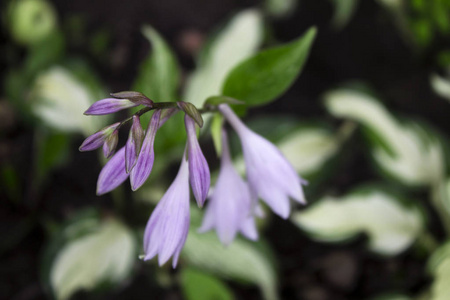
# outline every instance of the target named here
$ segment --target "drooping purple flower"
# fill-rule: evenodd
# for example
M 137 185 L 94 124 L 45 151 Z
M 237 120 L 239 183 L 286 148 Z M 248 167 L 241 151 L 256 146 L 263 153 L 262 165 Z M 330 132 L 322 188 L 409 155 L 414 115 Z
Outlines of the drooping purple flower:
M 195 125 L 195 121 L 187 114 L 185 114 L 185 124 L 187 135 L 188 156 L 189 166 L 189 175 L 191 187 L 196 200 L 199 207 L 202 207 L 207 197 L 210 185 L 210 173 L 209 169 L 208 164 L 201 150 L 199 143 L 198 143 Z
M 287 218 L 290 213 L 290 204 L 289 197 L 300 203 L 306 204 L 301 184 L 305 182 L 298 175 L 296 171 L 275 145 L 246 127 L 227 104 L 221 104 L 218 108 L 237 133 L 241 141 L 246 167 L 246 172 L 251 192 L 258 197 L 265 201 L 274 212 L 283 218 Z
M 121 110 L 133 107 L 139 106 L 141 103 L 136 103 L 126 99 L 107 98 L 95 102 L 83 113 L 86 115 L 104 115 L 114 113 Z
M 130 173 L 130 181 L 133 192 L 134 191 L 141 187 L 146 180 L 150 174 L 153 166 L 154 160 L 154 148 L 153 148 L 156 132 L 159 127 L 160 118 L 161 114 L 161 110 L 157 109 L 154 113 L 148 126 L 142 146 L 141 150 L 138 156 L 136 164 Z
M 144 132 L 140 123 L 140 120 L 138 116 L 134 115 L 133 118 L 133 123 L 130 130 L 128 139 L 126 145 L 125 156 L 126 170 L 128 174 L 135 165 L 143 143 L 144 136 Z
M 118 126 L 119 126 L 120 122 L 117 122 L 104 128 L 85 139 L 82 144 L 79 148 L 79 151 L 90 151 L 102 147 L 105 142 L 105 141 L 115 130 Z
M 105 165 L 101 171 L 97 183 L 97 195 L 102 195 L 113 190 L 125 181 L 128 177 L 125 168 L 125 147 L 122 147 Z
M 201 233 L 215 228 L 220 241 L 225 245 L 229 245 L 234 239 L 238 231 L 251 240 L 256 240 L 258 236 L 255 224 L 254 215 L 252 211 L 251 198 L 251 194 L 248 186 L 233 167 L 225 131 L 223 131 L 222 138 L 222 151 L 220 171 L 214 190 L 208 204 L 203 221 L 202 225 L 199 230 Z
M 149 260 L 158 254 L 158 261 L 160 266 L 167 262 L 173 255 L 172 267 L 176 267 L 180 253 L 185 243 L 188 234 L 190 217 L 189 208 L 189 176 L 188 165 L 183 154 L 181 166 L 175 179 L 160 201 L 151 215 L 146 227 L 144 235 L 144 242 L 143 242 L 145 254 L 144 260 Z

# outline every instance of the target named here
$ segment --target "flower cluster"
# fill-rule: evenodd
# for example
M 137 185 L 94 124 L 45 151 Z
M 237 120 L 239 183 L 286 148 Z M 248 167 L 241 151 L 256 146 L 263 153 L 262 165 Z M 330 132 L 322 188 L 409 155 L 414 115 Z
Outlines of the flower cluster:
M 177 176 L 152 213 L 145 230 L 144 239 L 144 259 L 148 260 L 158 255 L 159 265 L 163 264 L 173 257 L 172 264 L 175 268 L 188 234 L 190 219 L 189 207 L 190 195 L 189 185 L 199 207 L 203 206 L 208 196 L 210 185 L 210 171 L 197 139 L 196 123 L 200 128 L 204 124 L 200 113 L 192 104 L 184 102 L 165 102 L 155 103 L 140 93 L 134 92 L 122 92 L 111 95 L 115 98 L 102 99 L 94 104 L 84 113 L 90 115 L 102 115 L 116 112 L 122 109 L 143 105 L 142 109 L 126 120 L 110 125 L 87 138 L 80 147 L 80 151 L 88 151 L 103 147 L 104 155 L 111 158 L 100 172 L 97 185 L 97 194 L 104 194 L 116 188 L 129 177 L 132 189 L 136 190 L 144 184 L 151 172 L 155 156 L 153 146 L 157 130 L 175 113 L 180 110 L 185 112 L 184 120 L 187 137 L 186 147 Z M 229 149 L 226 130 L 222 127 L 222 142 L 221 167 L 214 190 L 210 198 L 202 224 L 199 230 L 203 232 L 215 229 L 221 242 L 228 246 L 239 232 L 248 239 L 257 240 L 258 234 L 255 223 L 255 217 L 264 217 L 258 199 L 264 201 L 279 217 L 288 218 L 290 211 L 290 198 L 300 203 L 305 204 L 302 186 L 306 182 L 301 179 L 288 161 L 274 145 L 248 128 L 244 124 L 227 104 L 208 105 L 208 111 L 221 113 L 238 135 L 242 145 L 246 169 L 247 183 L 234 169 Z M 128 121 L 132 122 L 127 143 L 113 155 L 118 143 L 118 130 Z M 142 129 L 139 116 L 152 110 L 154 111 L 146 132 Z

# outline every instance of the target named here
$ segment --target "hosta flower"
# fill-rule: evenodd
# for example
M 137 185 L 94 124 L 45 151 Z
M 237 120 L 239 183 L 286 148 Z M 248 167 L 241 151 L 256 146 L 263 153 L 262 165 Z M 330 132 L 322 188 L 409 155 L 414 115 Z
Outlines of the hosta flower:
M 125 109 L 133 107 L 140 105 L 140 103 L 135 103 L 127 99 L 106 98 L 95 102 L 83 113 L 86 115 L 104 115 L 114 113 L 119 111 Z
M 120 124 L 120 122 L 119 122 L 108 126 L 93 134 L 84 140 L 82 144 L 79 148 L 80 151 L 90 151 L 94 150 L 103 146 L 106 140 L 116 129 Z
M 305 204 L 305 200 L 301 185 L 304 181 L 299 176 L 292 166 L 278 149 L 272 143 L 249 129 L 236 115 L 228 105 L 222 104 L 218 108 L 237 133 L 241 141 L 246 168 L 246 173 L 250 188 L 251 193 L 260 198 L 277 214 L 283 218 L 288 218 L 290 211 L 290 204 L 289 197 L 300 203 Z
M 141 187 L 150 175 L 153 166 L 154 160 L 154 143 L 156 132 L 159 127 L 161 112 L 161 110 L 156 110 L 152 117 L 145 136 L 140 153 L 139 153 L 135 167 L 131 170 L 130 174 L 130 178 L 131 186 L 134 191 Z
M 142 105 L 152 107 L 154 102 L 141 93 L 132 91 L 125 91 L 111 94 L 114 98 L 108 98 L 100 100 L 91 105 L 84 113 L 86 115 L 104 115 L 114 113 L 121 110 Z
M 208 203 L 202 225 L 199 231 L 204 232 L 215 228 L 220 241 L 225 245 L 229 245 L 234 239 L 239 230 L 245 237 L 255 241 L 258 237 L 251 202 L 251 194 L 248 186 L 233 167 L 229 150 L 227 138 L 225 132 L 223 132 L 222 139 L 222 151 L 220 171 L 213 193 Z
M 132 188 L 135 190 L 143 184 L 150 174 L 153 164 L 154 155 L 153 146 L 154 136 L 156 132 L 173 113 L 177 111 L 174 110 L 170 111 L 160 120 L 161 115 L 159 110 L 157 110 L 152 117 L 141 149 L 142 158 L 140 154 L 136 163 L 129 175 L 126 169 L 126 146 L 121 148 L 105 165 L 100 173 L 97 183 L 97 195 L 101 195 L 109 192 L 113 190 L 125 181 L 130 176 L 128 175 L 135 176 L 131 180 Z M 136 171 L 133 172 L 134 168 Z
M 144 138 L 144 132 L 140 123 L 140 120 L 138 116 L 134 115 L 133 118 L 133 123 L 129 133 L 129 137 L 126 144 L 125 156 L 126 168 L 128 174 L 135 165 L 137 161 L 138 156 L 141 150 L 142 145 Z
M 188 164 L 183 154 L 181 166 L 175 179 L 158 204 L 152 213 L 145 230 L 143 243 L 145 253 L 144 260 L 149 260 L 158 254 L 158 260 L 160 266 L 167 262 L 173 255 L 172 265 L 175 269 L 180 253 L 185 243 L 188 234 L 190 217 L 189 206 L 189 175 Z
M 128 177 L 125 167 L 125 147 L 122 147 L 105 165 L 100 172 L 99 177 L 97 183 L 97 195 L 102 195 L 109 192 L 113 190 L 125 181 Z
M 207 197 L 210 185 L 210 173 L 209 169 L 208 164 L 202 152 L 198 142 L 196 133 L 195 122 L 188 114 L 185 114 L 185 124 L 187 135 L 187 143 L 189 166 L 190 182 L 194 196 L 199 206 L 202 207 Z

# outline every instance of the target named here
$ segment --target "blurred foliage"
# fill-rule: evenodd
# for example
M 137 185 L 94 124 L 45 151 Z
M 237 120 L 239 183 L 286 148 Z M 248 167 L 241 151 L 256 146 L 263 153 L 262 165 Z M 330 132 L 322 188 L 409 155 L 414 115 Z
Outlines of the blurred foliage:
M 127 278 L 135 261 L 136 253 L 136 241 L 133 233 L 120 221 L 110 217 L 101 220 L 95 211 L 83 211 L 75 216 L 53 234 L 52 244 L 48 247 L 44 261 L 44 270 L 43 278 L 50 286 L 57 299 L 67 299 L 80 289 L 90 290 L 106 284 L 115 285 Z
M 191 268 L 183 269 L 181 276 L 182 280 L 182 285 L 185 297 L 188 300 L 208 300 L 212 299 L 223 300 L 230 300 L 234 299 L 232 294 L 225 284 L 218 279 L 206 273 Z
M 385 255 L 395 255 L 404 251 L 422 234 L 425 224 L 420 208 L 410 200 L 408 204 L 401 204 L 396 197 L 385 192 L 379 187 L 359 189 L 339 199 L 335 197 L 325 197 L 307 209 L 293 214 L 291 218 L 293 222 L 310 234 L 314 239 L 331 242 L 345 241 L 361 233 L 366 233 L 369 240 L 369 248 L 373 251 Z
M 12 37 L 18 42 L 27 46 L 31 46 L 42 41 L 55 31 L 57 27 L 57 19 L 56 12 L 49 2 L 45 0 L 13 0 L 8 8 L 8 25 L 9 25 Z
M 311 182 L 306 190 L 311 206 L 294 212 L 290 220 L 313 240 L 323 243 L 347 242 L 362 234 L 367 236 L 369 249 L 385 257 L 398 255 L 415 245 L 431 254 L 427 265 L 433 280 L 430 286 L 433 299 L 447 299 L 450 274 L 450 247 L 448 241 L 436 249 L 440 241 L 430 233 L 430 215 L 439 217 L 438 225 L 446 228 L 445 239 L 450 235 L 450 193 L 448 137 L 420 120 L 420 116 L 399 116 L 367 89 L 339 88 L 324 93 L 325 108 L 329 115 L 299 122 L 296 115 L 251 115 L 249 126 L 276 144 L 301 175 Z M 151 180 L 133 196 L 116 191 L 111 196 L 115 208 L 62 213 L 67 222 L 44 214 L 21 220 L 14 228 L 15 235 L 4 239 L 0 249 L 2 253 L 19 246 L 35 225 L 43 227 L 47 244 L 42 260 L 41 279 L 49 293 L 58 299 L 68 299 L 83 290 L 92 292 L 119 289 L 131 281 L 137 271 L 145 275 L 145 280 L 165 288 L 178 283 L 185 299 L 234 299 L 236 295 L 228 282 L 236 282 L 241 287 L 258 286 L 264 299 L 280 299 L 278 265 L 270 245 L 262 236 L 256 244 L 239 238 L 225 249 L 213 233 L 201 234 L 196 232 L 202 214 L 196 209 L 192 210 L 192 226 L 181 257 L 179 273 L 173 274 L 165 267 L 153 273 L 153 262 L 146 264 L 137 262 L 138 243 L 135 235 L 141 236 L 145 219 L 166 189 L 173 159 L 179 159 L 185 142 L 182 114 L 178 113 L 158 131 L 155 151 L 158 155 Z M 95 101 L 107 96 L 104 79 L 96 76 L 98 67 L 110 64 L 111 31 L 104 27 L 91 32 L 82 16 L 72 16 L 60 22 L 52 2 L 41 0 L 18 0 L 9 2 L 4 23 L 10 38 L 5 52 L 8 58 L 4 73 L 2 97 L 11 104 L 25 131 L 31 133 L 29 172 L 34 182 L 27 182 L 14 160 L 8 161 L 0 166 L 0 191 L 18 208 L 29 188 L 39 194 L 51 178 L 52 172 L 71 161 L 73 142 L 98 130 L 111 121 L 110 117 L 89 117 L 82 114 Z M 131 88 L 144 93 L 155 101 L 188 101 L 201 108 L 206 99 L 232 97 L 245 103 L 233 107 L 241 114 L 249 107 L 268 104 L 283 95 L 301 74 L 316 36 L 314 27 L 292 42 L 258 51 L 264 43 L 265 29 L 270 18 L 289 19 L 299 0 L 266 0 L 262 10 L 250 9 L 239 12 L 212 32 L 197 58 L 197 65 L 184 82 L 181 69 L 174 52 L 156 29 L 146 24 L 141 32 L 151 45 L 148 56 L 142 62 Z M 411 48 L 428 49 L 450 34 L 450 0 L 378 0 L 379 4 L 387 9 L 405 40 L 412 41 Z M 376 179 L 383 183 L 342 192 L 332 179 L 341 178 L 347 160 L 359 150 L 369 154 Z M 356 0 L 333 0 L 334 13 L 329 21 L 336 29 L 345 30 L 361 3 Z M 219 134 L 224 120 L 218 115 L 206 114 L 202 139 L 210 130 L 218 155 L 221 150 Z M 450 99 L 450 76 L 433 70 L 430 80 L 432 88 L 441 98 Z M 432 59 L 435 64 L 448 70 L 450 57 L 448 49 L 440 49 Z M 400 294 L 385 294 L 372 299 L 411 299 Z M 234 165 L 244 174 L 243 158 L 237 154 Z M 85 49 L 81 57 L 73 57 L 73 47 Z M 260 221 L 261 229 L 270 226 L 270 216 Z M 426 299 L 427 287 L 415 299 Z

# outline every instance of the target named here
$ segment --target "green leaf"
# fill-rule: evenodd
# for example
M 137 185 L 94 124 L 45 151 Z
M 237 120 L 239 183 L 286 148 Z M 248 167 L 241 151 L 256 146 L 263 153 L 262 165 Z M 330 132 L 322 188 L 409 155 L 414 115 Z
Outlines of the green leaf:
M 182 288 L 185 299 L 190 300 L 230 300 L 234 299 L 233 295 L 227 286 L 221 281 L 215 277 L 206 273 L 190 268 L 184 268 L 181 275 Z
M 344 241 L 362 233 L 366 233 L 369 239 L 369 248 L 375 252 L 386 255 L 396 255 L 407 249 L 417 238 L 424 228 L 424 221 L 421 211 L 415 206 L 406 207 L 393 195 L 373 188 L 362 191 L 354 192 L 341 198 L 325 197 L 305 210 L 294 213 L 291 219 L 294 223 L 307 232 L 315 239 L 322 241 L 333 242 Z
M 133 90 L 138 91 L 142 93 L 154 101 L 159 102 L 176 101 L 177 99 L 176 93 L 179 82 L 179 75 L 178 64 L 172 51 L 162 37 L 151 27 L 147 25 L 142 28 L 143 35 L 148 39 L 152 46 L 152 50 L 150 55 L 141 65 L 139 73 L 133 86 Z
M 252 283 L 257 284 L 260 288 L 265 299 L 268 300 L 278 299 L 277 292 L 275 271 L 272 266 L 269 259 L 264 252 L 257 248 L 249 242 L 237 239 L 229 246 L 225 247 L 220 243 L 215 234 L 211 232 L 203 234 L 199 234 L 195 229 L 191 229 L 189 233 L 188 238 L 181 256 L 191 265 L 215 275 L 225 278 L 230 278 Z
M 370 142 L 372 155 L 377 165 L 384 173 L 406 185 L 432 185 L 441 180 L 445 171 L 445 163 L 443 147 L 436 134 L 431 130 L 413 121 L 401 122 L 390 113 L 381 103 L 371 96 L 363 93 L 346 89 L 342 89 L 326 93 L 325 98 L 326 106 L 329 112 L 336 117 L 350 119 L 362 124 L 367 138 Z
M 104 283 L 111 283 L 118 284 L 128 276 L 136 257 L 136 242 L 131 231 L 123 224 L 119 221 L 114 219 L 109 219 L 99 223 L 94 219 L 88 219 L 79 222 L 80 228 L 84 231 L 89 228 L 88 232 L 72 240 L 61 249 L 57 255 L 52 265 L 50 273 L 50 283 L 55 295 L 57 299 L 67 299 L 77 291 L 82 289 L 86 290 L 90 290 Z M 80 231 L 77 223 L 72 224 L 71 231 Z
M 222 90 L 222 94 L 243 101 L 248 105 L 252 106 L 265 104 L 274 100 L 286 91 L 293 83 L 302 70 L 308 56 L 311 46 L 316 34 L 316 28 L 311 28 L 300 38 L 288 44 L 266 50 L 259 53 L 241 63 L 230 72 L 225 80 Z
M 194 73 L 189 77 L 183 99 L 184 101 L 193 103 L 196 107 L 201 107 L 206 98 L 213 95 L 221 94 L 221 88 L 228 72 L 239 63 L 253 54 L 261 44 L 263 36 L 263 30 L 262 17 L 260 12 L 254 9 L 250 9 L 241 12 L 234 17 L 217 36 L 207 43 L 207 49 L 205 49 L 203 54 Z

